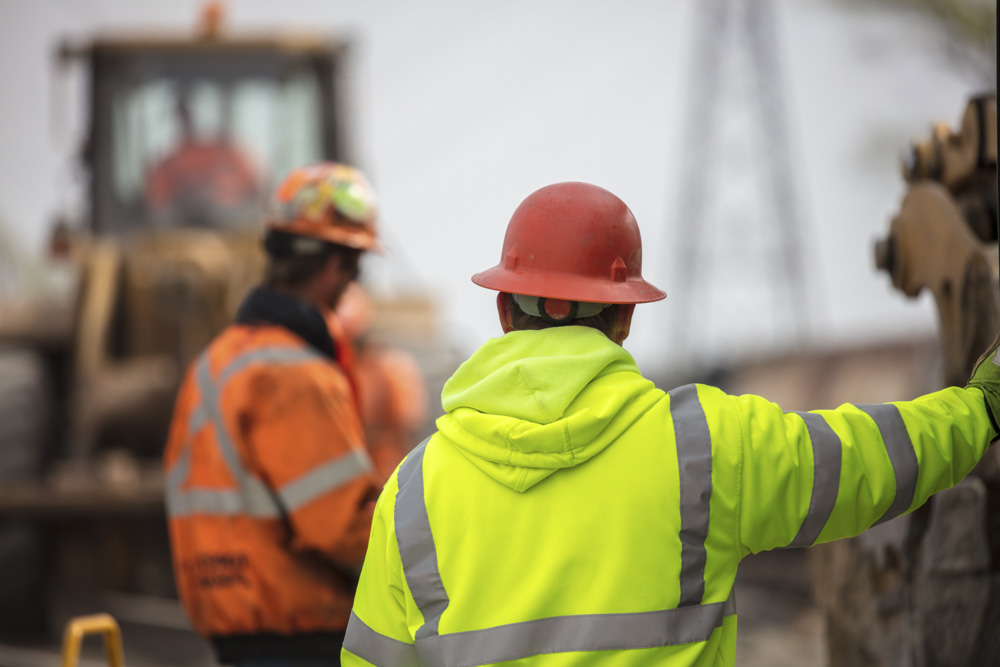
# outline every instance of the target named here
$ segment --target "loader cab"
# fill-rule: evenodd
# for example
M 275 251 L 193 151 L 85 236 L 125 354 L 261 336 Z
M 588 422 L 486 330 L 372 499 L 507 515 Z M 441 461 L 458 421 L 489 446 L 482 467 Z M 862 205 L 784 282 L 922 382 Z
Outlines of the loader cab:
M 347 50 L 345 44 L 309 38 L 226 39 L 209 34 L 195 39 L 98 39 L 83 47 L 63 46 L 62 60 L 82 62 L 89 75 L 89 122 L 83 157 L 89 177 L 88 231 L 95 236 L 119 235 L 138 230 L 195 226 L 221 229 L 257 228 L 270 190 L 294 167 L 321 160 L 346 159 L 344 139 L 338 132 L 343 94 L 337 85 Z
M 264 257 L 260 242 L 262 217 L 268 194 L 291 169 L 319 160 L 353 161 L 344 140 L 348 44 L 337 37 L 278 33 L 227 35 L 214 27 L 195 34 L 105 36 L 59 46 L 55 112 L 67 123 L 59 131 L 83 129 L 81 210 L 66 206 L 53 230 L 45 269 L 55 290 L 23 289 L 0 298 L 0 438 L 6 455 L 0 462 L 0 560 L 19 575 L 0 586 L 0 634 L 16 636 L 41 630 L 65 600 L 92 599 L 104 590 L 167 597 L 175 595 L 163 507 L 162 450 L 177 389 L 186 367 L 232 317 L 243 297 L 263 275 Z M 60 92 L 72 92 L 85 109 L 62 108 Z
M 159 455 L 176 388 L 188 363 L 229 323 L 246 293 L 262 279 L 265 260 L 260 241 L 268 196 L 290 170 L 310 162 L 348 159 L 342 128 L 347 43 L 335 37 L 304 34 L 226 35 L 213 28 L 194 35 L 164 36 L 132 32 L 122 37 L 97 37 L 80 46 L 63 45 L 59 60 L 80 66 L 88 106 L 82 157 L 85 174 L 86 210 L 54 244 L 72 277 L 65 301 L 68 322 L 60 339 L 66 361 L 58 375 L 66 378 L 66 404 L 72 407 L 73 456 L 88 460 L 95 451 L 120 446 L 151 461 Z M 130 400 L 102 399 L 116 384 Z

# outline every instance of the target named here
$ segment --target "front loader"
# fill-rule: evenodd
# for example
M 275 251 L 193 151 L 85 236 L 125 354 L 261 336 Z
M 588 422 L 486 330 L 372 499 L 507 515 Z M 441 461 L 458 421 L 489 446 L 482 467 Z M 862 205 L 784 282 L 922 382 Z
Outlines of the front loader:
M 347 42 L 310 34 L 227 34 L 213 8 L 195 34 L 130 33 L 61 44 L 55 60 L 63 76 L 80 75 L 86 90 L 86 138 L 82 151 L 87 207 L 82 220 L 62 222 L 54 227 L 45 264 L 51 275 L 59 275 L 59 289 L 8 291 L 0 302 L 0 566 L 7 575 L 0 582 L 0 635 L 20 635 L 45 626 L 52 592 L 106 590 L 172 596 L 173 591 L 164 515 L 160 459 L 175 393 L 187 364 L 230 320 L 244 294 L 261 276 L 264 258 L 258 241 L 268 193 L 291 168 L 322 160 L 351 160 L 346 146 L 344 70 L 349 51 Z

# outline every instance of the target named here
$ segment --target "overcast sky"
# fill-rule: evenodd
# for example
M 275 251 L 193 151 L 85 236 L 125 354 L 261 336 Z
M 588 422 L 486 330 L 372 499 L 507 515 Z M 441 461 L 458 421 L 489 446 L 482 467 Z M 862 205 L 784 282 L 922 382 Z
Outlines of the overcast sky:
M 442 305 L 444 333 L 465 351 L 498 334 L 492 294 L 471 284 L 469 276 L 496 263 L 508 217 L 525 196 L 548 183 L 578 179 L 601 185 L 623 198 L 637 216 L 644 239 L 644 275 L 673 296 L 693 286 L 675 276 L 678 185 L 685 159 L 683 138 L 696 0 L 618 0 L 392 1 L 286 0 L 274 2 L 244 0 L 229 3 L 228 28 L 233 31 L 280 27 L 348 33 L 356 45 L 351 77 L 355 154 L 377 187 L 391 255 L 369 267 L 388 283 L 434 292 Z M 885 233 L 902 194 L 897 154 L 936 119 L 956 124 L 977 81 L 948 67 L 925 27 L 908 17 L 880 12 L 847 12 L 820 0 L 776 1 L 778 41 L 794 173 L 785 176 L 798 195 L 807 263 L 809 342 L 822 345 L 933 332 L 935 315 L 929 299 L 906 301 L 872 265 L 872 243 Z M 144 2 L 117 0 L 0 0 L 0 220 L 27 253 L 38 254 L 56 211 L 73 203 L 75 138 L 52 135 L 51 51 L 59 38 L 134 27 L 188 30 L 195 24 L 200 1 Z M 638 307 L 628 347 L 645 370 L 658 371 L 673 359 L 677 300 Z M 761 325 L 782 329 L 786 322 L 749 313 L 720 293 L 700 304 L 689 315 L 728 335 L 716 337 L 713 355 L 754 345 Z

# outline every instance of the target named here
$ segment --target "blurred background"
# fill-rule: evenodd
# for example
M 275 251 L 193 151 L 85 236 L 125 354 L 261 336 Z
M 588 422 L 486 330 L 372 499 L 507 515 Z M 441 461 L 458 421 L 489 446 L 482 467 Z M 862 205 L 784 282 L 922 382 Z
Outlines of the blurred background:
M 876 266 L 875 251 L 907 190 L 900 161 L 937 120 L 957 125 L 971 96 L 995 90 L 995 4 L 989 0 L 675 0 L 671 2 L 558 0 L 492 3 L 310 0 L 203 2 L 128 2 L 124 0 L 0 0 L 0 313 L 6 341 L 29 341 L 41 355 L 8 345 L 0 396 L 10 405 L 0 435 L 27 443 L 36 431 L 46 454 L 5 453 L 0 475 L 12 489 L 0 502 L 15 524 L 0 541 L 0 561 L 36 573 L 21 579 L 27 593 L 0 596 L 0 615 L 25 619 L 3 664 L 43 664 L 46 641 L 17 599 L 56 599 L 35 610 L 48 626 L 92 605 L 94 589 L 144 596 L 99 598 L 131 618 L 155 617 L 183 634 L 186 620 L 175 605 L 158 515 L 162 490 L 156 477 L 161 429 L 179 368 L 221 325 L 258 267 L 253 247 L 268 189 L 297 163 L 336 157 L 364 168 L 378 193 L 387 254 L 366 259 L 364 281 L 376 309 L 372 337 L 411 353 L 425 379 L 428 407 L 413 435 L 421 440 L 440 411 L 439 387 L 457 364 L 489 337 L 499 335 L 493 293 L 473 286 L 470 276 L 497 263 L 507 219 L 525 196 L 548 183 L 580 179 L 609 189 L 631 206 L 644 237 L 644 277 L 667 292 L 667 300 L 638 307 L 627 346 L 645 373 L 665 384 L 697 379 L 765 395 L 789 409 L 830 407 L 843 400 L 874 402 L 917 395 L 940 384 L 937 315 L 930 294 L 907 299 Z M 819 664 L 821 623 L 808 599 L 808 576 L 795 554 L 745 568 L 762 585 L 742 609 L 741 664 Z M 169 209 L 156 166 L 189 133 L 238 143 L 256 183 L 251 197 L 232 197 L 211 214 Z M 196 641 L 188 654 L 177 644 L 142 654 L 136 664 L 198 664 L 209 659 Z M 218 54 L 236 37 L 245 43 L 207 67 L 186 41 Z M 53 409 L 16 425 L 12 416 L 54 396 Z M 783 606 L 771 626 L 753 612 L 755 602 Z M 17 483 L 32 475 L 61 480 L 60 490 Z M 826 360 L 822 377 L 801 360 Z M 34 531 L 40 516 L 59 537 Z M 131 239 L 123 246 L 99 242 L 107 236 Z M 217 231 L 245 233 L 221 244 Z
M 668 293 L 668 300 L 639 309 L 629 347 L 644 370 L 655 373 L 678 361 L 671 335 L 678 316 L 673 298 L 692 287 L 676 275 L 679 233 L 692 222 L 681 218 L 683 184 L 688 166 L 710 148 L 746 171 L 767 170 L 769 132 L 754 117 L 755 96 L 739 87 L 753 76 L 725 73 L 728 91 L 701 98 L 721 108 L 713 116 L 729 135 L 721 148 L 685 141 L 701 71 L 692 56 L 701 53 L 699 2 L 621 2 L 612 9 L 603 3 L 570 1 L 485 3 L 435 1 L 428 4 L 241 0 L 227 4 L 224 29 L 231 32 L 312 29 L 351 39 L 350 64 L 344 73 L 351 100 L 346 107 L 350 153 L 378 187 L 390 254 L 368 272 L 395 290 L 418 288 L 432 293 L 442 309 L 442 334 L 466 351 L 498 333 L 492 295 L 474 287 L 468 277 L 496 263 L 506 223 L 517 204 L 534 189 L 562 180 L 584 180 L 603 186 L 623 198 L 635 213 L 644 236 L 645 273 Z M 955 121 L 968 95 L 992 87 L 991 57 L 975 59 L 952 24 L 921 8 L 930 3 L 801 0 L 773 3 L 773 52 L 781 85 L 766 86 L 782 107 L 789 161 L 781 186 L 795 191 L 798 248 L 808 258 L 797 277 L 806 287 L 804 340 L 828 344 L 933 332 L 933 312 L 928 302 L 911 303 L 889 289 L 872 262 L 871 241 L 883 231 L 902 193 L 898 156 L 935 120 Z M 78 162 L 86 120 L 86 77 L 61 72 L 53 54 L 61 40 L 83 40 L 99 32 L 195 31 L 202 2 L 158 3 L 99 0 L 20 2 L 0 0 L 0 79 L 8 92 L 0 113 L 0 213 L 6 241 L 28 257 L 40 255 L 57 215 L 83 216 L 86 180 Z M 797 326 L 787 312 L 778 332 L 757 330 L 752 313 L 706 277 L 710 272 L 729 286 L 760 280 L 756 272 L 723 273 L 730 262 L 709 260 L 711 268 L 698 270 L 696 287 L 709 289 L 713 303 L 695 317 L 732 333 L 703 341 L 705 355 L 715 359 L 786 341 L 779 331 Z M 718 46 L 749 61 L 750 47 L 737 34 L 725 33 Z M 727 236 L 737 240 L 755 220 L 727 220 Z M 704 174 L 711 199 L 733 195 L 710 174 Z M 737 187 L 756 187 L 751 173 Z M 733 171 L 718 158 L 711 167 Z M 718 312 L 733 318 L 719 326 Z

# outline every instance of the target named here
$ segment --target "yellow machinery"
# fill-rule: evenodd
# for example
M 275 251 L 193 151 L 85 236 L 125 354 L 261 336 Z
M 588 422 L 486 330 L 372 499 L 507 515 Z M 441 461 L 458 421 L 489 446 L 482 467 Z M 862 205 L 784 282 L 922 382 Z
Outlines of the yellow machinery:
M 1000 518 L 1000 450 L 994 448 L 967 479 L 912 513 L 871 529 L 860 537 L 811 549 L 814 589 L 825 618 L 829 667 L 889 667 L 896 664 L 935 667 L 996 664 L 1000 651 Z M 914 144 L 902 167 L 908 188 L 887 237 L 876 244 L 876 265 L 891 276 L 893 286 L 911 298 L 927 289 L 933 296 L 938 313 L 942 385 L 965 386 L 976 360 L 1000 331 L 1000 269 L 997 244 L 997 145 L 996 96 L 991 94 L 970 99 L 957 130 L 945 124 L 935 124 L 931 136 Z
M 78 667 L 82 643 L 87 635 L 102 634 L 105 650 L 106 659 L 108 667 L 125 667 L 121 633 L 119 626 L 112 616 L 104 613 L 72 618 L 66 627 L 63 641 L 61 667 Z
M 930 138 L 916 142 L 903 163 L 903 175 L 909 186 L 886 239 L 876 243 L 876 265 L 891 275 L 893 286 L 911 298 L 928 289 L 933 296 L 938 313 L 945 385 L 964 385 L 977 358 L 1000 330 L 1000 311 L 998 304 L 997 258 L 996 103 L 995 95 L 973 98 L 968 104 L 957 131 L 942 123 L 935 125 Z
M 50 591 L 96 588 L 161 595 L 173 594 L 163 508 L 160 456 L 176 387 L 188 362 L 231 318 L 236 306 L 263 269 L 259 223 L 271 188 L 293 167 L 320 160 L 347 160 L 343 127 L 345 43 L 309 34 L 230 35 L 221 29 L 218 9 L 211 7 L 197 34 L 104 36 L 83 43 L 63 43 L 56 56 L 60 68 L 80 72 L 87 83 L 88 130 L 82 156 L 89 190 L 87 220 L 57 225 L 52 234 L 49 269 L 61 276 L 62 291 L 41 297 L 29 291 L 7 295 L 0 304 L 0 563 L 6 572 L 20 573 L 0 583 L 0 634 L 18 634 L 43 627 Z

